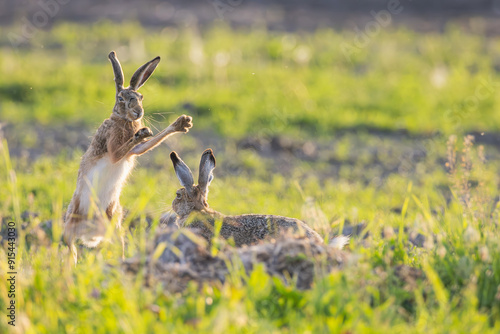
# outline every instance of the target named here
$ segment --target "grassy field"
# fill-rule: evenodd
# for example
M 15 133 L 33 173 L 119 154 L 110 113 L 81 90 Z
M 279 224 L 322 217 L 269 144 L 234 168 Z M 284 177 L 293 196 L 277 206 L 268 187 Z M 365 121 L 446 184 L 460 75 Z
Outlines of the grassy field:
M 58 23 L 48 32 L 39 31 L 28 43 L 13 49 L 6 36 L 14 27 L 0 27 L 0 119 L 3 124 L 0 160 L 0 215 L 4 237 L 8 221 L 16 221 L 19 235 L 17 250 L 16 327 L 7 326 L 5 312 L 9 302 L 7 285 L 0 284 L 1 332 L 26 333 L 185 333 L 279 332 L 296 333 L 498 333 L 500 329 L 500 249 L 497 206 L 500 163 L 499 145 L 495 140 L 500 124 L 496 116 L 500 108 L 500 39 L 464 32 L 450 25 L 443 33 L 420 34 L 402 29 L 382 31 L 348 60 L 340 46 L 354 41 L 353 31 L 274 32 L 258 26 L 250 30 L 234 30 L 228 27 L 147 29 L 135 24 L 100 23 L 92 26 Z M 224 284 L 189 285 L 185 291 L 172 293 L 161 283 L 145 287 L 143 274 L 128 275 L 119 267 L 121 248 L 118 242 L 103 245 L 102 249 L 85 251 L 76 268 L 68 264 L 66 247 L 60 242 L 63 212 L 73 193 L 81 154 L 93 132 L 110 113 L 114 102 L 113 74 L 106 54 L 115 49 L 128 79 L 138 66 L 157 55 L 163 57 L 157 70 L 141 91 L 145 98 L 146 121 L 155 132 L 183 113 L 193 116 L 194 128 L 186 135 L 179 135 L 140 159 L 121 196 L 121 203 L 129 212 L 125 225 L 137 218 L 141 223 L 127 235 L 127 258 L 144 252 L 158 225 L 159 215 L 168 211 L 179 185 L 167 154 L 175 149 L 191 167 L 197 166 L 202 150 L 213 146 L 218 163 L 209 198 L 210 206 L 227 214 L 264 213 L 296 217 L 309 223 L 326 237 L 346 225 L 365 224 L 368 237 L 353 236 L 348 249 L 351 259 L 344 269 L 318 275 L 311 290 L 298 290 L 292 278 L 286 282 L 268 275 L 262 267 L 248 274 L 236 270 Z M 416 269 L 424 277 L 415 281 L 403 280 L 396 272 L 403 265 Z M 403 226 L 427 237 L 424 247 L 414 247 L 409 240 Z M 7 245 L 4 238 L 0 251 L 2 282 L 7 274 Z M 146 231 L 146 218 L 152 219 L 152 231 Z M 477 133 L 476 139 L 464 138 L 469 132 Z

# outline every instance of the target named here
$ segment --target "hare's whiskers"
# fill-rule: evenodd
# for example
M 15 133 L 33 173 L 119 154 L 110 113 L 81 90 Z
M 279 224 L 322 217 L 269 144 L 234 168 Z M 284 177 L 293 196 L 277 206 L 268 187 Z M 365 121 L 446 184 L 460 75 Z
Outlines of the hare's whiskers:
M 159 132 L 160 131 L 156 125 L 154 123 L 154 118 L 153 120 L 152 116 L 146 115 L 148 116 L 144 116 L 144 120 L 147 126 L 154 128 L 155 130 Z
M 152 114 L 161 116 L 165 121 L 166 117 L 164 115 L 165 113 L 169 113 L 169 114 L 172 112 L 162 112 L 164 113 L 156 112 L 158 113 L 154 113 Z

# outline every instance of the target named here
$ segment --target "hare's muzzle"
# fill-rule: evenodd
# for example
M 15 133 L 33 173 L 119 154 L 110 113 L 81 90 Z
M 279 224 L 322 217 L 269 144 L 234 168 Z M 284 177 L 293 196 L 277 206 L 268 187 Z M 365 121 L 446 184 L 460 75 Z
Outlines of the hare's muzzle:
M 137 106 L 134 108 L 129 108 L 128 112 L 126 113 L 128 114 L 127 117 L 132 121 L 138 120 L 142 118 L 144 113 L 142 108 Z
M 142 118 L 143 114 L 143 111 L 141 110 L 135 110 L 137 111 L 133 111 L 133 115 L 134 115 L 136 120 Z
M 143 112 L 144 112 L 142 107 L 138 100 L 135 98 L 130 98 L 127 104 L 128 109 L 130 114 L 134 120 L 137 120 L 143 117 Z

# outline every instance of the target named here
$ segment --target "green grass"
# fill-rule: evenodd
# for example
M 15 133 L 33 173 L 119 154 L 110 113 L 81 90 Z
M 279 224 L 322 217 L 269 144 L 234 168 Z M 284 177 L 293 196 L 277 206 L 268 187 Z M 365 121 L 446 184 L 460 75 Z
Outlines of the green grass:
M 497 333 L 500 329 L 500 251 L 497 202 L 500 164 L 495 146 L 484 148 L 488 162 L 483 165 L 479 146 L 464 147 L 460 138 L 467 131 L 498 131 L 500 123 L 495 115 L 500 105 L 500 75 L 494 69 L 500 56 L 500 39 L 464 33 L 451 26 L 442 34 L 418 34 L 404 29 L 383 31 L 349 61 L 338 46 L 353 39 L 353 32 L 324 30 L 292 34 L 255 29 L 250 31 L 218 26 L 197 33 L 189 29 L 149 30 L 134 24 L 123 24 L 117 29 L 111 22 L 89 26 L 59 23 L 50 32 L 39 32 L 29 45 L 13 50 L 5 36 L 11 27 L 0 27 L 0 74 L 0 119 L 15 129 L 0 147 L 0 216 L 4 221 L 15 220 L 20 234 L 17 258 L 17 328 L 8 327 L 2 310 L 0 331 L 31 333 L 116 333 L 252 332 L 327 333 L 347 332 L 358 333 Z M 173 146 L 186 150 L 183 159 L 194 168 L 204 147 L 191 137 L 204 132 L 217 135 L 225 148 L 215 152 L 218 164 L 208 200 L 212 207 L 227 214 L 270 213 L 302 218 L 325 234 L 337 229 L 343 222 L 367 222 L 370 239 L 352 238 L 349 248 L 354 261 L 343 270 L 321 275 L 310 290 L 298 291 L 292 283 L 268 276 L 262 266 L 248 275 L 236 270 L 224 285 L 189 286 L 185 292 L 172 294 L 162 284 L 145 287 L 144 277 L 127 275 L 119 268 L 120 244 L 108 244 L 98 251 L 85 251 L 76 269 L 68 265 L 66 248 L 60 243 L 62 214 L 74 190 L 81 151 L 76 150 L 31 160 L 21 155 L 9 156 L 8 142 L 27 148 L 39 147 L 39 138 L 31 130 L 34 123 L 51 129 L 74 125 L 95 129 L 110 113 L 115 96 L 112 73 L 106 54 L 116 49 L 127 79 L 145 61 L 159 54 L 163 58 L 156 72 L 144 87 L 146 113 L 167 124 L 156 112 L 171 120 L 183 112 L 194 116 L 194 128 Z M 178 185 L 164 146 L 142 159 L 121 195 L 121 203 L 135 216 L 151 215 L 156 219 L 169 208 Z M 280 173 L 278 163 L 247 150 L 236 150 L 236 140 L 250 136 L 267 138 L 276 135 L 332 145 L 317 162 L 295 161 L 287 172 Z M 409 247 L 406 233 L 383 240 L 379 232 L 388 227 L 408 226 L 426 235 L 436 234 L 437 241 L 422 248 Z M 411 174 L 392 169 L 405 159 L 404 147 L 415 147 L 415 141 L 427 147 L 429 154 L 420 160 L 409 159 Z M 405 264 L 423 271 L 427 277 L 411 288 L 395 276 L 396 266 Z M 152 237 L 142 226 L 128 237 L 127 257 L 141 253 Z M 454 174 L 445 169 L 447 135 L 453 133 L 460 137 L 455 147 L 460 158 Z M 407 129 L 414 138 L 439 133 L 434 139 L 376 137 L 364 131 L 368 128 L 387 130 Z M 52 236 L 41 245 L 25 239 L 40 223 L 53 219 Z M 466 104 L 485 80 L 492 81 L 476 106 Z M 8 300 L 6 287 L 0 283 L 0 309 L 5 310 Z M 0 248 L 0 273 L 7 273 L 5 248 Z M 38 218 L 21 219 L 23 211 L 38 212 Z M 333 176 L 329 158 L 341 163 Z M 356 132 L 339 137 L 337 133 L 354 128 Z M 189 56 L 203 51 L 203 59 Z M 380 163 L 373 162 L 375 148 Z
M 172 28 L 152 32 L 133 24 L 122 25 L 117 31 L 110 22 L 84 27 L 72 24 L 59 24 L 48 32 L 39 32 L 26 48 L 10 48 L 7 34 L 13 27 L 3 27 L 0 42 L 3 46 L 0 67 L 5 80 L 0 83 L 1 116 L 3 121 L 16 122 L 38 121 L 44 124 L 81 121 L 93 125 L 99 124 L 113 105 L 114 88 L 111 67 L 106 56 L 112 48 L 117 51 L 127 78 L 147 59 L 160 55 L 162 60 L 154 76 L 142 90 L 148 111 L 179 114 L 184 103 L 192 104 L 200 128 L 215 129 L 224 136 L 237 137 L 247 133 L 260 134 L 264 131 L 284 132 L 307 136 L 328 136 L 337 129 L 365 126 L 389 129 L 403 128 L 417 133 L 438 131 L 448 133 L 460 130 L 498 130 L 500 124 L 494 116 L 500 102 L 498 92 L 500 77 L 495 69 L 500 55 L 499 40 L 460 32 L 451 26 L 446 33 L 421 35 L 405 30 L 383 31 L 349 60 L 338 45 L 352 42 L 354 35 L 348 31 L 339 33 L 323 29 L 314 33 L 288 34 L 263 30 L 248 31 L 233 31 L 223 26 L 205 31 L 201 35 L 192 29 Z M 473 99 L 479 87 L 478 100 Z

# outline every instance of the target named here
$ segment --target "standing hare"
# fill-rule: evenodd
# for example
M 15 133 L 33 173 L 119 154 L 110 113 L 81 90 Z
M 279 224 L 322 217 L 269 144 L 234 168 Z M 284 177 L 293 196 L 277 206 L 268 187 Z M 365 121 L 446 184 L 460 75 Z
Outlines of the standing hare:
M 180 158 L 175 151 L 170 154 L 176 174 L 183 188 L 179 189 L 172 204 L 173 211 L 177 214 L 176 222 L 181 226 L 188 224 L 192 227 L 199 229 L 203 237 L 210 240 L 213 235 L 214 223 L 217 219 L 223 222 L 219 235 L 227 239 L 233 237 L 236 246 L 252 244 L 264 239 L 276 237 L 280 234 L 289 230 L 300 233 L 317 243 L 323 243 L 322 239 L 318 233 L 313 230 L 305 223 L 297 219 L 273 215 L 265 215 L 249 214 L 234 216 L 228 216 L 211 209 L 207 203 L 208 187 L 213 178 L 213 170 L 216 165 L 215 158 L 211 149 L 207 149 L 203 152 L 200 163 L 198 185 L 194 185 L 194 181 L 192 173 L 188 166 Z M 346 242 L 346 238 L 335 238 L 333 244 L 338 248 L 342 248 Z M 199 215 L 194 215 L 187 221 L 193 212 Z
M 77 179 L 77 186 L 66 213 L 63 237 L 70 249 L 76 263 L 77 251 L 74 243 L 79 240 L 88 247 L 96 247 L 102 240 L 105 234 L 107 222 L 114 220 L 121 231 L 122 210 L 119 199 L 122 188 L 135 163 L 135 156 L 141 155 L 156 147 L 170 135 L 178 132 L 185 133 L 193 126 L 191 117 L 183 115 L 161 132 L 154 136 L 149 128 L 143 126 L 142 119 L 144 112 L 142 104 L 143 97 L 137 90 L 148 80 L 160 61 L 160 57 L 156 57 L 139 68 L 131 78 L 129 87 L 123 88 L 124 79 L 122 69 L 114 51 L 108 55 L 113 67 L 116 86 L 116 101 L 110 118 L 105 120 L 98 129 L 89 147 L 82 158 Z M 122 246 L 124 241 L 121 235 Z

